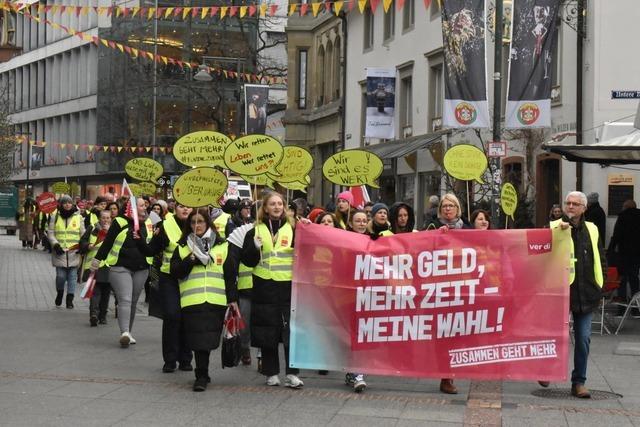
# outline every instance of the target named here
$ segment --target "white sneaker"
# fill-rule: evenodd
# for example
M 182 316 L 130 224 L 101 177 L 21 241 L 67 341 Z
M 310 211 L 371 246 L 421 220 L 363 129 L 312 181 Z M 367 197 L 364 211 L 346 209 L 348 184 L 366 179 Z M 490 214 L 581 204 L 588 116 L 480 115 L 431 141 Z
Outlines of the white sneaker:
M 121 347 L 126 348 L 128 347 L 131 341 L 131 336 L 129 332 L 123 332 L 119 340 Z
M 297 389 L 303 387 L 304 385 L 303 381 L 299 379 L 296 375 L 290 374 L 289 373 L 286 377 L 285 382 L 285 386 L 288 387 Z
M 366 389 L 367 385 L 362 374 L 360 374 L 355 377 L 355 381 L 353 385 L 353 388 L 356 393 L 360 393 L 364 391 Z
M 134 337 L 130 334 L 129 335 L 129 341 L 131 342 L 128 342 L 132 345 L 136 344 L 136 341 Z
M 279 386 L 281 383 L 279 378 L 278 375 L 274 375 L 267 378 L 266 383 L 269 386 Z

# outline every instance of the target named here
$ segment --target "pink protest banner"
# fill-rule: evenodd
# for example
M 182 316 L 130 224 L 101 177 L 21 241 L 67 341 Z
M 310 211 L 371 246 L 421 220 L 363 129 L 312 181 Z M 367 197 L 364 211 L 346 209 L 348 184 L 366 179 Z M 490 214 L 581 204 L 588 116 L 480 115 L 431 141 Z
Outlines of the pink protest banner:
M 414 377 L 566 381 L 568 356 L 568 299 L 569 233 L 547 229 L 529 230 L 454 230 L 444 233 L 438 230 L 381 237 L 374 242 L 367 236 L 313 224 L 298 224 L 296 232 L 292 301 L 290 364 L 298 368 L 337 370 L 372 374 Z

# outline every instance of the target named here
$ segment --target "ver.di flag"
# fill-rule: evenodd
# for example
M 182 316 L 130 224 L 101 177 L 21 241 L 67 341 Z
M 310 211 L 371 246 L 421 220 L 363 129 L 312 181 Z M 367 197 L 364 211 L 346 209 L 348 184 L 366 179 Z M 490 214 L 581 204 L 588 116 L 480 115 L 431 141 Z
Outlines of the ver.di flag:
M 513 7 L 513 19 L 510 58 L 508 95 L 506 110 L 506 128 L 528 128 L 551 127 L 550 111 L 551 103 L 551 91 L 553 67 L 552 60 L 554 47 L 557 41 L 556 19 L 559 7 L 559 0 L 514 0 Z
M 485 16 L 485 0 L 442 0 L 442 28 L 444 47 L 444 71 L 445 93 L 443 117 L 444 126 L 458 128 L 488 128 L 490 122 L 487 96 L 485 35 L 486 31 Z
M 367 84 L 366 82 L 367 98 L 365 137 L 390 139 L 394 137 L 395 91 L 396 69 L 371 68 L 367 68 Z

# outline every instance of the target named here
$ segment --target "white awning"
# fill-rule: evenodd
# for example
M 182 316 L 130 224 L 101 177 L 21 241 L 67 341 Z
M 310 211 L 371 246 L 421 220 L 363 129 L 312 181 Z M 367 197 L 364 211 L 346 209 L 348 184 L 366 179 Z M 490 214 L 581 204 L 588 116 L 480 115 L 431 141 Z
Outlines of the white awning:
M 640 130 L 636 129 L 632 132 L 625 135 L 589 145 L 581 145 L 551 142 L 547 142 L 543 143 L 542 148 L 553 153 L 560 154 L 569 161 L 604 164 L 640 164 Z

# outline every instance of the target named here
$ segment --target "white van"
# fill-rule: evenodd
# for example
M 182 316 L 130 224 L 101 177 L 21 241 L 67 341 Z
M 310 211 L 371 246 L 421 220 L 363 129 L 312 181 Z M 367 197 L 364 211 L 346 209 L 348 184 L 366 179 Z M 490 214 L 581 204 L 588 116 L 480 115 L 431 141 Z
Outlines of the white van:
M 241 200 L 244 199 L 248 199 L 252 200 L 252 196 L 251 187 L 246 181 L 239 179 L 229 178 L 227 191 L 224 196 L 224 200 L 233 199 L 237 199 Z

